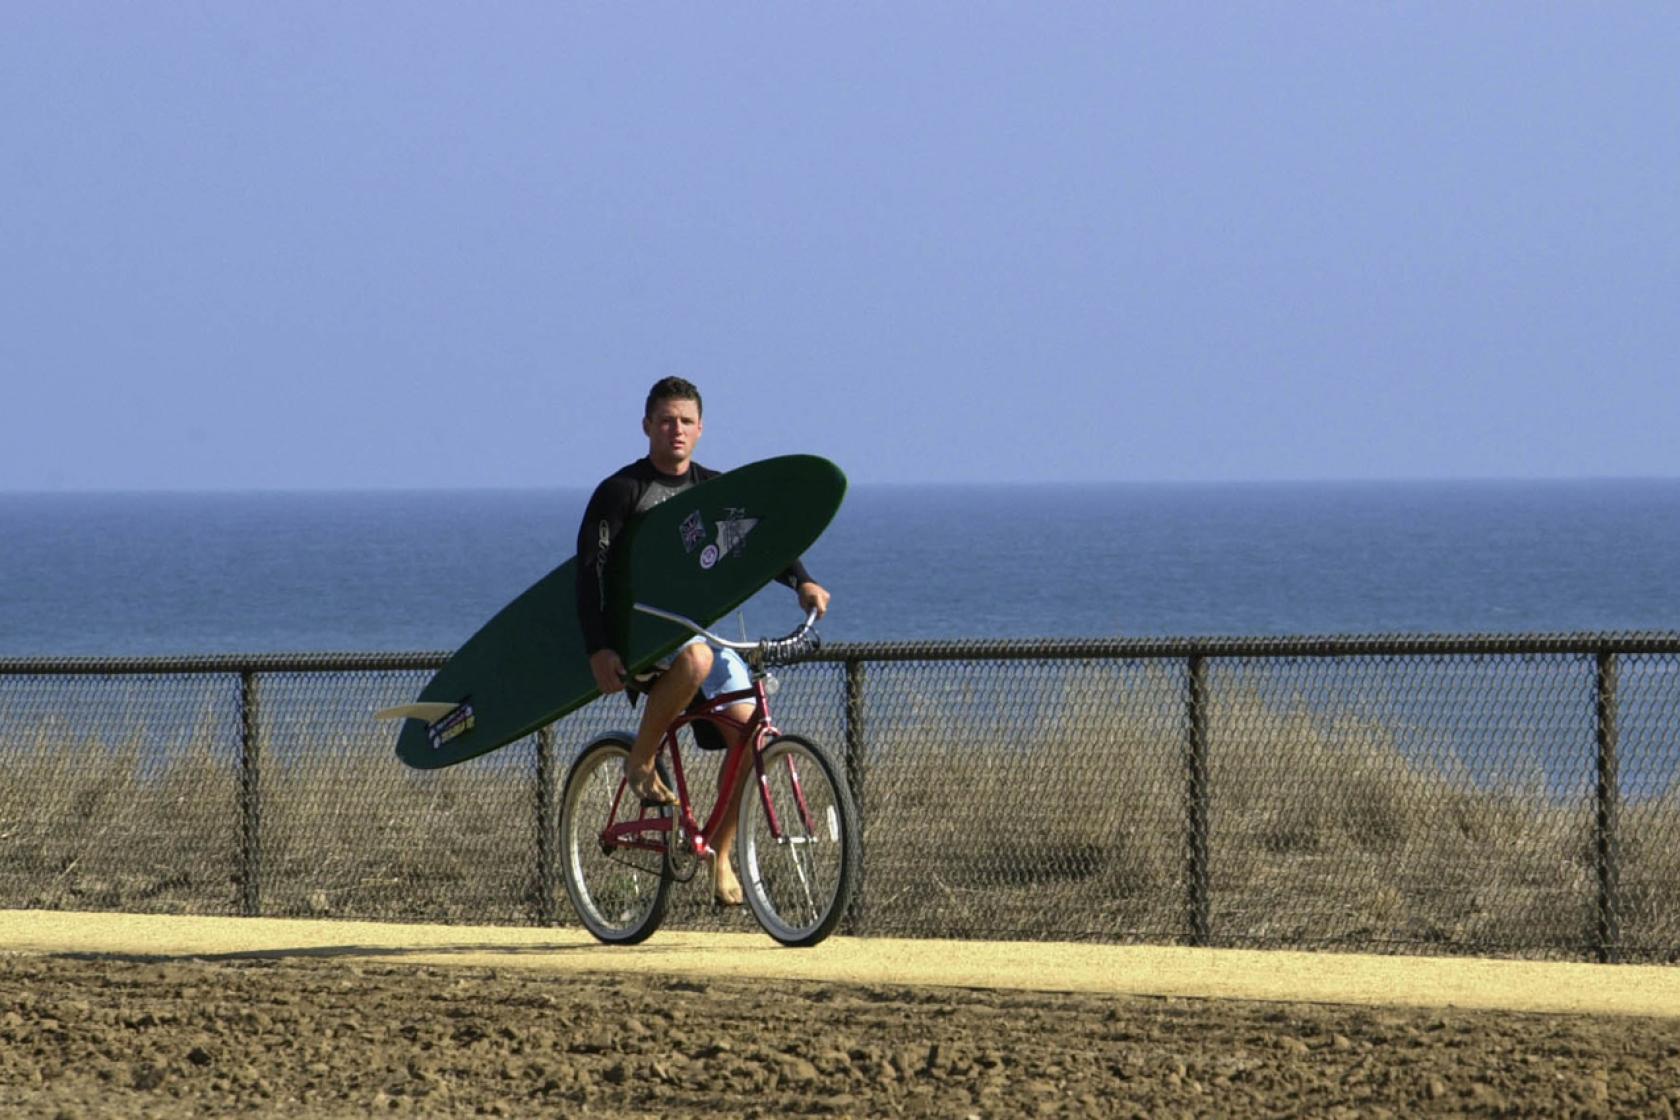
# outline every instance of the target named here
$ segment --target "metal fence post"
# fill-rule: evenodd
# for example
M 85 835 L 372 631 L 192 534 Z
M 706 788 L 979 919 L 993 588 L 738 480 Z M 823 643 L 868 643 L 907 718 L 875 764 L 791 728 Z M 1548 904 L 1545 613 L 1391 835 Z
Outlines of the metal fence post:
M 558 824 L 555 785 L 554 731 L 551 724 L 537 731 L 536 800 L 537 853 L 536 877 L 538 894 L 536 913 L 538 924 L 551 926 L 559 924 L 557 861 Z
M 1188 734 L 1186 754 L 1186 861 L 1188 933 L 1191 945 L 1206 946 L 1210 939 L 1208 864 L 1208 790 L 1206 713 L 1207 697 L 1205 658 L 1200 654 L 1192 654 L 1188 660 Z
M 1602 651 L 1597 654 L 1595 683 L 1596 745 L 1596 826 L 1595 849 L 1598 892 L 1596 912 L 1595 948 L 1600 963 L 1613 963 L 1619 955 L 1620 937 L 1618 906 L 1619 787 L 1617 705 L 1618 663 L 1615 652 Z
M 863 835 L 868 832 L 863 823 L 867 816 L 865 805 L 866 768 L 864 707 L 865 669 L 861 658 L 848 658 L 845 662 L 845 690 L 844 723 L 845 728 L 844 761 L 847 781 L 859 819 L 859 852 L 863 851 Z M 856 932 L 862 926 L 867 896 L 867 858 L 863 858 L 858 869 L 857 883 L 846 923 L 849 932 Z
M 241 911 L 244 916 L 255 917 L 261 914 L 260 882 L 261 874 L 260 849 L 260 784 L 259 703 L 256 673 L 250 670 L 240 671 L 240 689 L 239 708 L 241 744 L 239 789 L 241 821 L 240 865 Z

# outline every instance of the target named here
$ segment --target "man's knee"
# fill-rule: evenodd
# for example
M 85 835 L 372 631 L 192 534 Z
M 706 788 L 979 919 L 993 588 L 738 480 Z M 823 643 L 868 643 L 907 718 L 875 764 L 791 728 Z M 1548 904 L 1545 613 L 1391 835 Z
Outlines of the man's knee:
M 699 688 L 711 671 L 713 660 L 713 652 L 710 647 L 702 643 L 695 643 L 681 648 L 673 659 L 671 666 L 666 672 L 665 677 L 675 677 L 686 686 L 690 694 Z

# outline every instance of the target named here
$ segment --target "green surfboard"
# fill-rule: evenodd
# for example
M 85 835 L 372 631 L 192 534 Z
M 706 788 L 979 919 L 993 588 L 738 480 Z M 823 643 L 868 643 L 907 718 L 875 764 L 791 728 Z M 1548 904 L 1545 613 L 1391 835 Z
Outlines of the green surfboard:
M 735 469 L 674 496 L 632 521 L 612 550 L 610 580 L 616 598 L 607 605 L 617 647 L 631 674 L 646 668 L 692 636 L 679 625 L 631 611 L 636 600 L 712 625 L 778 576 L 816 541 L 836 512 L 847 488 L 844 476 L 833 463 L 815 456 L 795 455 L 768 459 Z M 452 765 L 518 740 L 592 700 L 598 693 L 588 662 L 575 605 L 576 557 L 549 573 L 494 616 L 457 651 L 424 688 L 415 703 L 382 711 L 381 718 L 405 717 L 395 750 L 410 767 L 430 769 Z

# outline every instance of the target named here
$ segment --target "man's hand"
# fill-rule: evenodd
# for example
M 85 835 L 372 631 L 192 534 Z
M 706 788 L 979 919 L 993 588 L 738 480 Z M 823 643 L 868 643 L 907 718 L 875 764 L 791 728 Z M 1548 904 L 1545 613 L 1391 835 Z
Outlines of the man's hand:
M 597 686 L 602 694 L 613 694 L 624 690 L 625 684 L 625 668 L 617 652 L 610 648 L 603 648 L 590 656 L 590 665 Z
M 825 615 L 830 601 L 830 595 L 823 587 L 810 580 L 800 584 L 797 590 L 798 599 L 802 609 L 808 611 L 815 610 L 819 619 Z

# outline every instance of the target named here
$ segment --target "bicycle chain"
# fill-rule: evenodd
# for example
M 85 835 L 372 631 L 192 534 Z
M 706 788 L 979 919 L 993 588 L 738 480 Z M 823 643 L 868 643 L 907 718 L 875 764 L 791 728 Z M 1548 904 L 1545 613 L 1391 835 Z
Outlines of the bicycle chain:
M 673 819 L 671 829 L 667 830 L 668 841 L 664 857 L 665 869 L 648 868 L 615 849 L 603 853 L 610 860 L 644 873 L 668 873 L 673 881 L 683 883 L 691 881 L 697 873 L 700 861 L 694 854 L 687 840 L 687 833 L 680 821 Z M 667 816 L 671 816 L 673 811 L 668 809 L 661 811 Z
M 674 881 L 686 883 L 694 878 L 700 861 L 694 853 L 685 828 L 674 810 L 666 810 L 671 819 L 671 826 L 667 834 L 667 866 Z

